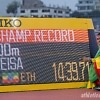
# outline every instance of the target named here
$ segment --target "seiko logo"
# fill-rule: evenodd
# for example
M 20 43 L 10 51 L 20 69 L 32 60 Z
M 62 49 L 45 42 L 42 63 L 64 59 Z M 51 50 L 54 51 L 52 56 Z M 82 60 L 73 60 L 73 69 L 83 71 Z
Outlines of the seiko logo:
M 0 19 L 0 27 L 20 27 L 22 23 L 21 22 L 19 19 Z

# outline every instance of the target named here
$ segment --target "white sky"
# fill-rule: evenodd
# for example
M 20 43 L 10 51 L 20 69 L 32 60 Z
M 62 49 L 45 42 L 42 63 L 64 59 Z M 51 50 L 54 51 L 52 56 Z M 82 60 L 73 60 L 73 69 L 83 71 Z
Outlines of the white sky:
M 79 0 L 40 0 L 44 2 L 44 4 L 48 5 L 46 6 L 51 5 L 59 5 L 60 7 L 64 6 L 68 6 L 73 10 L 77 9 L 76 8 L 75 6 L 78 1 Z M 6 11 L 7 5 L 13 1 L 16 1 L 14 0 L 0 0 L 0 16 L 2 16 L 6 15 Z M 15 0 L 18 1 L 22 1 L 20 0 Z

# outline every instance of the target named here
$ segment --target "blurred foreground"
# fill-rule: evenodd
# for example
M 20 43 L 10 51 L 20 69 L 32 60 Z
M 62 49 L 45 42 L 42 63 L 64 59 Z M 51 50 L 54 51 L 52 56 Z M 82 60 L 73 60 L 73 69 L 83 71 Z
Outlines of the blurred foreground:
M 88 100 L 92 99 L 93 100 L 100 100 L 100 92 L 98 91 L 97 91 L 90 89 L 66 89 L 62 90 L 50 90 L 40 91 L 36 91 L 20 92 L 4 93 L 0 93 L 0 100 L 86 100 L 84 99 Z

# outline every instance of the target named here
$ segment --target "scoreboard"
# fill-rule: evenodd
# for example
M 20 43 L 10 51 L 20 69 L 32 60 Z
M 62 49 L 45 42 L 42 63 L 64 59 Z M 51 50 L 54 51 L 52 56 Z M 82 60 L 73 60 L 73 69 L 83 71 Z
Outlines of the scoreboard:
M 37 90 L 53 89 L 74 88 L 78 88 L 86 86 L 88 80 L 89 62 L 83 62 L 82 59 L 85 56 L 91 56 L 90 47 L 90 43 L 89 34 L 94 34 L 93 32 L 93 28 L 92 21 L 89 19 L 65 18 L 0 18 L 0 92 L 20 91 Z M 94 43 L 96 42 L 94 39 Z

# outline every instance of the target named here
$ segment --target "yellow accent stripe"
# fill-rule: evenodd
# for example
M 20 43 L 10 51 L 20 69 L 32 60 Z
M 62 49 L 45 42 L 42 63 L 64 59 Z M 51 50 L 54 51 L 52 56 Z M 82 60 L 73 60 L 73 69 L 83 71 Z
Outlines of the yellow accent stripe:
M 21 20 L 22 24 L 19 28 L 17 27 L 0 27 L 0 29 L 94 29 L 92 22 L 92 21 L 91 19 L 81 18 L 19 18 L 7 17 L 9 18 L 5 17 L 1 17 L 0 19 L 11 19 L 15 20 L 16 19 Z
M 44 90 L 57 89 L 61 89 L 74 88 L 86 87 L 87 83 L 88 82 L 71 82 L 69 83 L 59 83 L 45 84 L 37 84 L 23 85 L 14 85 L 4 86 L 0 86 L 0 92 L 11 92 L 24 91 L 38 90 Z

